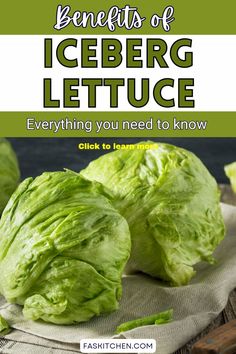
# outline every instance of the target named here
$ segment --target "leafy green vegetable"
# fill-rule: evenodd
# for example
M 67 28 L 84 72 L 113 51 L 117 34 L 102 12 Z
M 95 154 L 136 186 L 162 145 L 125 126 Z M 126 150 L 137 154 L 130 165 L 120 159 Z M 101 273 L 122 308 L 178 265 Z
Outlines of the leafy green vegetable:
M 193 265 L 202 260 L 214 263 L 212 252 L 224 237 L 225 229 L 219 202 L 219 193 L 216 181 L 197 157 L 192 153 L 181 148 L 161 143 L 143 142 L 135 145 L 135 149 L 118 150 L 102 156 L 90 164 L 81 174 L 91 180 L 95 180 L 102 183 L 112 191 L 116 197 L 115 205 L 128 222 L 131 231 L 132 245 L 131 255 L 127 272 L 140 271 L 170 282 L 174 285 L 186 284 L 195 273 Z M 149 144 L 149 149 L 142 148 Z
M 20 174 L 17 159 L 15 154 L 10 144 L 6 139 L 0 138 L 0 214 L 1 214 L 14 190 L 16 189 L 19 182 Z
M 156 324 L 156 325 L 165 324 L 171 322 L 173 318 L 173 309 L 172 309 L 167 310 L 167 311 L 141 318 L 123 323 L 117 327 L 116 332 L 118 334 L 122 332 L 130 330 L 138 327 Z
M 236 192 L 236 162 L 232 162 L 234 163 L 229 164 L 224 167 L 225 172 L 227 176 L 230 180 L 231 185 L 234 192 L 235 194 Z
M 1 335 L 5 335 L 9 333 L 11 329 L 10 328 L 6 320 L 0 315 L 0 333 Z
M 36 320 L 40 318 L 46 321 L 61 324 L 69 324 L 88 320 L 95 315 L 112 311 L 118 308 L 118 301 L 121 296 L 121 274 L 130 253 L 130 234 L 126 220 L 115 210 L 110 201 L 113 196 L 99 183 L 93 183 L 70 171 L 60 172 L 44 173 L 35 179 L 29 178 L 22 182 L 8 203 L 3 213 L 0 223 L 0 291 L 9 302 L 24 305 L 23 312 L 26 318 Z

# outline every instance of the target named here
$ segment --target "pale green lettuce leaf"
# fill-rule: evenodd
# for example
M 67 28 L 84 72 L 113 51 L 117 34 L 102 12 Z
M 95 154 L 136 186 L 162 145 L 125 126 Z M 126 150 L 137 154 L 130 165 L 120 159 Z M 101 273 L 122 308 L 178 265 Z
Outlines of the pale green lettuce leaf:
M 118 150 L 104 155 L 92 162 L 80 173 L 87 178 L 100 182 L 110 189 L 116 196 L 115 205 L 128 222 L 131 231 L 132 245 L 131 257 L 127 267 L 127 272 L 141 271 L 161 279 L 168 281 L 173 285 L 187 284 L 195 273 L 193 265 L 201 261 L 215 262 L 212 256 L 213 251 L 223 238 L 225 233 L 225 229 L 219 202 L 220 196 L 217 183 L 200 160 L 192 153 L 184 149 L 170 145 L 161 143 L 144 142 L 136 145 L 134 150 Z M 146 144 L 153 145 L 148 149 L 141 149 Z
M 71 171 L 62 172 L 44 173 L 35 179 L 29 178 L 22 182 L 12 197 L 4 210 L 0 224 L 0 291 L 9 302 L 24 305 L 23 312 L 26 318 L 34 320 L 38 319 L 59 324 L 67 324 L 89 320 L 93 316 L 116 310 L 121 296 L 121 275 L 130 253 L 130 234 L 126 220 L 115 210 L 110 201 L 112 196 L 101 184 L 91 182 Z
M 234 163 L 229 164 L 224 167 L 225 172 L 230 181 L 230 183 L 235 194 L 236 192 L 236 162 L 232 162 Z
M 173 319 L 173 309 L 169 309 L 169 310 L 155 314 L 140 318 L 123 323 L 116 328 L 116 334 L 134 329 L 134 328 L 151 325 L 159 325 L 166 324 L 172 321 Z
M 7 321 L 0 315 L 0 335 L 3 336 L 9 333 L 11 330 Z
M 1 214 L 7 203 L 10 197 L 17 187 L 19 182 L 20 174 L 18 163 L 15 153 L 12 148 L 10 144 L 6 139 L 0 138 L 0 214 Z

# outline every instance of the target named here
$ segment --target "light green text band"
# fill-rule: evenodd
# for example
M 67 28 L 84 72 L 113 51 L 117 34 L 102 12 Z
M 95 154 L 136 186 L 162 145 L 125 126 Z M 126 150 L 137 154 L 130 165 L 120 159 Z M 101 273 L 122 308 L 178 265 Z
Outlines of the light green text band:
M 0 136 L 11 137 L 150 137 L 236 137 L 236 112 L 111 112 L 12 112 L 0 112 Z

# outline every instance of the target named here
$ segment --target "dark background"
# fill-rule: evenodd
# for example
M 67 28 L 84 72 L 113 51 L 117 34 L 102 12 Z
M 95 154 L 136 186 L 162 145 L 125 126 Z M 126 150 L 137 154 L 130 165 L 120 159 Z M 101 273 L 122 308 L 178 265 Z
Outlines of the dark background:
M 90 161 L 109 151 L 99 150 L 79 150 L 77 146 L 82 142 L 115 143 L 128 144 L 140 141 L 148 140 L 143 138 L 54 138 L 11 138 L 10 140 L 17 154 L 20 164 L 21 173 L 22 179 L 31 176 L 36 176 L 45 171 L 51 171 L 60 170 L 66 168 L 78 171 L 85 167 Z M 236 138 L 161 138 L 155 139 L 151 140 L 170 143 L 187 149 L 193 152 L 200 158 L 217 180 L 220 183 L 229 183 L 224 173 L 223 166 L 228 163 L 236 161 Z

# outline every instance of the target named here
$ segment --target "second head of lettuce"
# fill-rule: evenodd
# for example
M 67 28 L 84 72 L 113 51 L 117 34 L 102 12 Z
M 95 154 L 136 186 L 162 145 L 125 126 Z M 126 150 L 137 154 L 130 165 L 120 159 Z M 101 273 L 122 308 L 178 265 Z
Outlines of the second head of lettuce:
M 236 192 L 236 162 L 233 162 L 229 164 L 224 167 L 225 172 L 227 176 L 230 180 L 230 183 L 232 188 L 235 194 Z
M 17 187 L 20 177 L 20 173 L 17 158 L 13 149 L 10 143 L 4 138 L 0 138 L 0 215 L 5 207 L 10 197 Z
M 192 153 L 184 149 L 170 145 L 159 143 L 146 142 L 137 144 L 134 149 L 119 150 L 102 156 L 89 164 L 87 168 L 81 172 L 88 179 L 99 181 L 109 188 L 117 196 L 116 206 L 129 223 L 132 241 L 132 250 L 128 270 L 133 271 L 138 270 L 167 281 L 175 285 L 187 284 L 195 273 L 193 266 L 200 261 L 214 262 L 212 255 L 213 251 L 223 238 L 225 230 L 220 208 L 217 183 L 200 160 Z M 147 144 L 151 145 L 149 149 L 144 148 Z
M 114 208 L 110 202 L 111 196 L 101 184 L 90 182 L 72 171 L 45 173 L 35 179 L 29 178 L 22 182 L 6 206 L 0 224 L 0 292 L 9 302 L 24 305 L 23 313 L 26 317 L 34 320 L 38 319 L 59 324 L 67 324 L 85 321 L 96 315 L 117 309 L 121 293 L 121 274 L 130 253 L 130 232 L 126 221 Z

